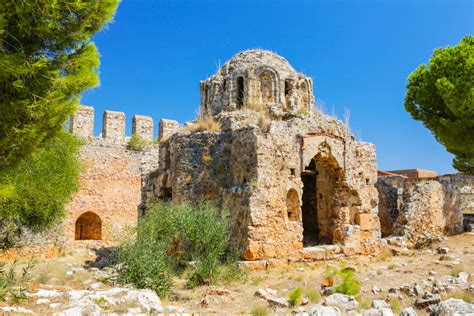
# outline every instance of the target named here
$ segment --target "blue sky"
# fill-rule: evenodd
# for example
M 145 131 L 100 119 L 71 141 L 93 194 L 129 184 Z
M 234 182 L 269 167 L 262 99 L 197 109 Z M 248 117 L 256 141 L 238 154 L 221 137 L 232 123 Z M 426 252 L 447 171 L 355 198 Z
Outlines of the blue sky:
M 452 157 L 420 122 L 414 121 L 404 109 L 403 103 L 408 75 L 420 64 L 428 61 L 434 48 L 457 44 L 463 36 L 474 33 L 474 1 L 235 1 L 123 0 L 119 7 L 114 23 L 93 38 L 101 53 L 101 86 L 85 93 L 82 100 L 83 104 L 94 106 L 96 110 L 95 133 L 100 134 L 102 112 L 106 109 L 126 112 L 127 118 L 127 129 L 130 134 L 132 116 L 136 114 L 151 115 L 157 123 L 160 118 L 176 119 L 182 123 L 195 118 L 199 104 L 199 81 L 215 73 L 218 67 L 239 51 L 252 48 L 269 49 L 285 57 L 295 69 L 313 78 L 315 98 L 324 103 L 327 112 L 334 112 L 342 119 L 345 107 L 351 110 L 350 125 L 355 134 L 362 139 L 376 144 L 379 168 L 383 170 L 410 168 L 432 169 L 442 173 L 452 172 L 451 161 Z

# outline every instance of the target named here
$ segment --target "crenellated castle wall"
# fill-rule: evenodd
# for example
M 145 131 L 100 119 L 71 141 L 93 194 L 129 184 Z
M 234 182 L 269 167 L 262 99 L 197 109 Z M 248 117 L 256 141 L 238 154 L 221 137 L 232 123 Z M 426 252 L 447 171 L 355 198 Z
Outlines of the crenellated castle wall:
M 65 223 L 64 232 L 67 244 L 74 245 L 102 243 L 110 244 L 115 242 L 120 236 L 124 228 L 136 226 L 141 200 L 141 192 L 142 186 L 147 176 L 158 167 L 159 153 L 159 144 L 153 144 L 154 134 L 154 123 L 152 118 L 147 116 L 135 115 L 132 120 L 132 134 L 137 134 L 150 143 L 144 151 L 133 150 L 128 145 L 129 138 L 126 134 L 127 119 L 124 112 L 104 111 L 102 118 L 102 134 L 94 137 L 94 107 L 82 106 L 70 119 L 70 132 L 84 140 L 85 144 L 80 148 L 80 156 L 84 169 L 80 176 L 80 190 L 75 195 L 67 207 L 68 213 Z M 179 125 L 176 121 L 163 120 L 169 128 L 160 130 L 159 137 L 162 138 L 173 131 L 173 127 L 178 129 Z M 76 241 L 82 238 L 100 239 L 103 241 Z M 160 126 L 164 124 L 160 120 Z

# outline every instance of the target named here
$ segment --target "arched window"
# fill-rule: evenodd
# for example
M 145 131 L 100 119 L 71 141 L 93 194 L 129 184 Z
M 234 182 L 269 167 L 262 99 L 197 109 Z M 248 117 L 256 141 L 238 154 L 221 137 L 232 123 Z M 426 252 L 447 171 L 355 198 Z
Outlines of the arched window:
M 102 240 L 102 223 L 100 217 L 96 214 L 92 212 L 86 212 L 79 217 L 76 222 L 75 227 L 75 240 Z
M 290 189 L 287 194 L 286 197 L 287 216 L 290 221 L 295 221 L 299 220 L 300 214 L 300 202 L 299 198 L 298 193 L 295 189 Z
M 303 81 L 300 85 L 301 102 L 303 110 L 304 109 L 308 109 L 308 88 L 306 82 Z
M 261 73 L 259 77 L 260 81 L 260 88 L 261 92 L 262 100 L 264 104 L 273 103 L 274 101 L 274 88 L 273 79 L 271 75 L 271 74 L 266 71 L 265 71 Z
M 237 91 L 236 89 L 237 96 L 236 101 L 238 110 L 239 109 L 241 109 L 243 105 L 244 97 L 244 78 L 240 76 L 237 79 Z

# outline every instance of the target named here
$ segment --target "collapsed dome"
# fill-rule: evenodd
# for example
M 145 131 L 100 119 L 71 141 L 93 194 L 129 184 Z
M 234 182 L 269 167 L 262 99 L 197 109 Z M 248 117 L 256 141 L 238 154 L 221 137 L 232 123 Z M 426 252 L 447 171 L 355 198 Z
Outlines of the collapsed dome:
M 246 109 L 260 110 L 265 109 L 274 116 L 287 116 L 310 111 L 314 103 L 312 79 L 296 72 L 286 59 L 270 51 L 257 49 L 244 51 L 235 55 L 219 69 L 217 73 L 206 80 L 201 81 L 200 87 L 201 99 L 200 111 L 202 115 L 214 116 L 220 113 Z

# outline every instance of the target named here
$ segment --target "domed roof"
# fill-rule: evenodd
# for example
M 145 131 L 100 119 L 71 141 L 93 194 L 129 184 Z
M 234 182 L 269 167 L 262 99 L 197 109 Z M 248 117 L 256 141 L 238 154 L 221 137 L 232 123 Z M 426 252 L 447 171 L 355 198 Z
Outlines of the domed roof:
M 223 65 L 217 74 L 224 76 L 229 73 L 243 71 L 248 68 L 270 67 L 274 69 L 279 72 L 294 73 L 295 71 L 285 58 L 278 55 L 273 52 L 267 50 L 257 49 L 248 50 L 242 51 L 233 56 L 230 60 Z

